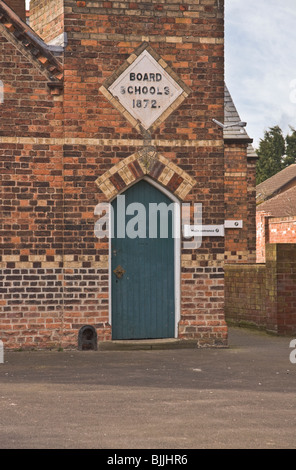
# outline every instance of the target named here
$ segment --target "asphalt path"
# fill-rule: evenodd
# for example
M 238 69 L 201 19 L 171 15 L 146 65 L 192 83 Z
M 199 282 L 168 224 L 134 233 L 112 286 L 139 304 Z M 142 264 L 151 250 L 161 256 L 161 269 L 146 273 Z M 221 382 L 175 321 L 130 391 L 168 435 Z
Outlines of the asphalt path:
M 229 347 L 221 349 L 166 349 L 75 351 L 39 351 L 5 352 L 4 363 L 0 365 L 0 449 L 219 449 L 294 449 L 296 442 L 296 365 L 291 362 L 291 338 L 277 337 L 246 329 L 229 328 Z

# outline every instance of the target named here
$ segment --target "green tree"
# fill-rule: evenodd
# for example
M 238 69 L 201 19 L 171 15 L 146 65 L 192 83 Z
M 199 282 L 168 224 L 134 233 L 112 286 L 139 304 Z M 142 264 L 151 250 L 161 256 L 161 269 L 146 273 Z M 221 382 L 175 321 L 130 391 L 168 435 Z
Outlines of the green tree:
M 296 130 L 292 127 L 290 126 L 291 133 L 286 136 L 286 153 L 283 159 L 283 168 L 285 168 L 290 165 L 296 163 Z
M 279 126 L 275 126 L 264 132 L 264 138 L 260 139 L 259 146 L 257 153 L 259 157 L 256 169 L 257 170 L 256 181 L 257 185 L 276 174 L 283 169 L 283 159 L 285 155 L 286 149 L 286 141 L 282 131 Z

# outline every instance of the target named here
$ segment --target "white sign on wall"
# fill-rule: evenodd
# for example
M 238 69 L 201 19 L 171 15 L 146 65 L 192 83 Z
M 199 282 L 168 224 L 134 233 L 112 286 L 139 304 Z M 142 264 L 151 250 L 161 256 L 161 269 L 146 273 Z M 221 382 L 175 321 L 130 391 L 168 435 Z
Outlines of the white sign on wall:
M 239 229 L 243 228 L 243 221 L 241 220 L 226 220 L 225 223 L 225 228 L 234 228 Z
M 134 118 L 140 122 L 144 129 L 148 129 L 175 101 L 184 91 L 181 87 L 151 55 L 147 50 L 144 50 L 128 68 L 108 87 L 108 91 L 113 95 L 130 114 Z
M 196 236 L 220 237 L 224 237 L 225 234 L 224 229 L 224 225 L 185 225 L 184 228 L 184 238 L 188 238 Z
M 4 341 L 0 340 L 0 363 L 4 363 L 4 347 L 3 342 Z

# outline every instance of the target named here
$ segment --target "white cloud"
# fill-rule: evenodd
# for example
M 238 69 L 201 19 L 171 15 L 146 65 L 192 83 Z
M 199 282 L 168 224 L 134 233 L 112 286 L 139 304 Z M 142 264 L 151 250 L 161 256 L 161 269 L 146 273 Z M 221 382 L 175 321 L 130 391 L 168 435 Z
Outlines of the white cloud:
M 247 0 L 226 0 L 225 43 L 225 63 L 226 81 L 242 119 L 248 122 L 247 129 L 257 147 L 259 139 L 263 136 L 265 130 L 274 125 L 279 125 L 285 133 L 289 132 L 289 124 L 296 127 L 296 104 L 291 102 L 290 95 L 292 91 L 290 85 L 292 80 L 296 78 L 295 58 L 296 50 L 296 35 L 294 34 L 296 22 L 296 0 Z

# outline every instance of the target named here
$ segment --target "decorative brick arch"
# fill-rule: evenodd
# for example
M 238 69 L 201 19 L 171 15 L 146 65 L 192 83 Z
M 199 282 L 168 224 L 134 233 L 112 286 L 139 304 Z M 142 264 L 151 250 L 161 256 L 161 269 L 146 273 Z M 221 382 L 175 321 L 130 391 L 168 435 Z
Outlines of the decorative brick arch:
M 196 183 L 194 179 L 183 170 L 173 163 L 155 151 L 146 149 L 142 149 L 121 161 L 97 179 L 96 183 L 109 201 L 114 198 L 117 194 L 123 191 L 128 187 L 145 176 L 149 176 L 166 188 L 173 194 L 181 200 L 184 200 Z

